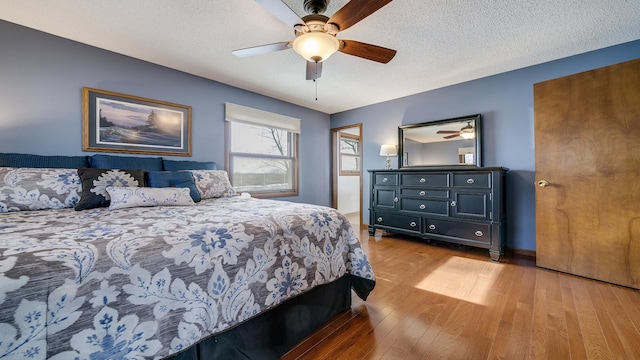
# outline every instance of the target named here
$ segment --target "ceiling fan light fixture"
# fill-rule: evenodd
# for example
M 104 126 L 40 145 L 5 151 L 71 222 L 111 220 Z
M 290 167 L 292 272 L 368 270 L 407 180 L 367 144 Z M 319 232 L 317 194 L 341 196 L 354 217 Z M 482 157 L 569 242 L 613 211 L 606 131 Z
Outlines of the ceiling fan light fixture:
M 461 130 L 459 135 L 464 139 L 472 139 L 475 137 L 475 133 L 472 127 L 466 127 Z
M 321 62 L 327 59 L 339 49 L 339 40 L 334 36 L 325 32 L 317 31 L 312 31 L 299 35 L 293 42 L 293 49 L 308 61 L 315 62 Z
M 473 133 L 461 133 L 460 136 L 465 139 L 473 139 L 475 137 Z

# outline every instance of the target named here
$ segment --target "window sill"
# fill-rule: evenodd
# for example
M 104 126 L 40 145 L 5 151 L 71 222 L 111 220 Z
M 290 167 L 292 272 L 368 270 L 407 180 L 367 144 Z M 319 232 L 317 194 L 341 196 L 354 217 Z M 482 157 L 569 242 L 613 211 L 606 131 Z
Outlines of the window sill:
M 250 192 L 251 196 L 254 198 L 271 198 L 282 197 L 297 196 L 299 195 L 297 191 L 284 191 L 282 192 Z

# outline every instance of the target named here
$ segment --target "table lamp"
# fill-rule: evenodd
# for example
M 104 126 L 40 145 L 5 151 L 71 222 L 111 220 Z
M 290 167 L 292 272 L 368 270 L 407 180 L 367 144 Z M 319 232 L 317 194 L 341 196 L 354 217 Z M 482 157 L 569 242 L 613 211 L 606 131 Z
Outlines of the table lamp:
M 391 169 L 390 158 L 390 156 L 397 156 L 397 147 L 396 145 L 388 144 L 383 144 L 385 145 L 381 145 L 380 152 L 380 156 L 386 156 L 386 164 L 385 169 L 387 170 Z

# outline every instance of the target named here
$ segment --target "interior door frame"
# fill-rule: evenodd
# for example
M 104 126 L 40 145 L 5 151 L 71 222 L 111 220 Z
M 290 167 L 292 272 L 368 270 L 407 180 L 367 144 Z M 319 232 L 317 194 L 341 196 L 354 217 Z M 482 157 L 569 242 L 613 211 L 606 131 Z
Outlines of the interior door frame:
M 338 141 L 338 135 L 340 131 L 351 128 L 358 128 L 359 134 L 360 147 L 362 150 L 363 126 L 361 122 L 356 124 L 348 125 L 331 129 L 330 133 L 331 141 L 331 200 L 331 207 L 337 210 L 338 204 L 338 179 L 340 171 L 339 170 L 339 152 L 337 151 Z M 363 184 L 362 180 L 363 174 L 363 155 L 361 150 L 360 157 L 359 186 L 359 232 L 362 228 L 363 220 L 362 215 L 363 217 Z

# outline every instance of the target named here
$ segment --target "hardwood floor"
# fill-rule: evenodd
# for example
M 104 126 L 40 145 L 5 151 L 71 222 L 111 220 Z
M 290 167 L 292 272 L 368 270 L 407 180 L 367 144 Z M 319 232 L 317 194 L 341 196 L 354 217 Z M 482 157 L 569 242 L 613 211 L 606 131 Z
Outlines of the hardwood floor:
M 640 359 L 640 292 L 632 289 L 535 267 L 535 258 L 517 254 L 506 254 L 499 264 L 491 262 L 487 250 L 438 243 L 428 244 L 408 237 L 386 235 L 380 238 L 369 237 L 366 231 L 362 231 L 361 242 L 370 259 L 377 278 L 376 287 L 365 302 L 353 295 L 352 310 L 339 315 L 285 355 L 283 359 L 566 359 Z

